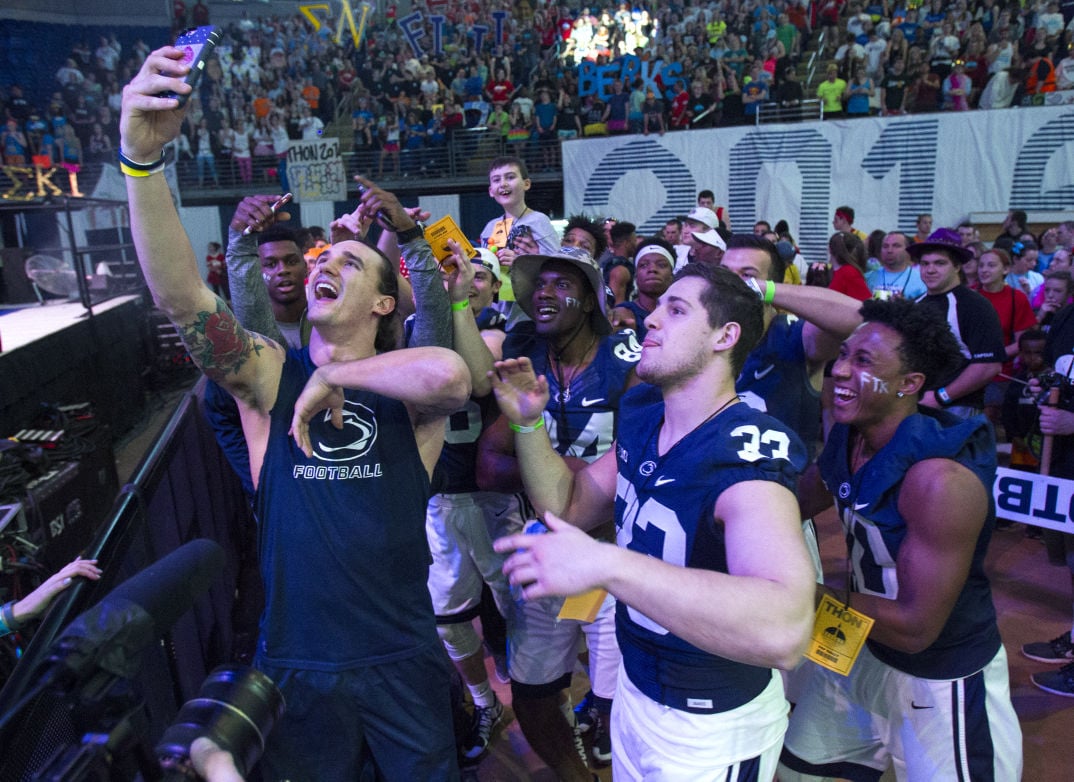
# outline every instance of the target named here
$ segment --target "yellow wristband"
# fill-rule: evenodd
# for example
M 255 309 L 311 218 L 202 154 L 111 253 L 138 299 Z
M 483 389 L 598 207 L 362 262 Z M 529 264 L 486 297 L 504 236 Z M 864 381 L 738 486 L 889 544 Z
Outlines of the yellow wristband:
M 128 176 L 139 177 L 145 177 L 163 171 L 165 167 L 165 155 L 162 149 L 161 155 L 159 160 L 152 163 L 141 163 L 133 160 L 126 156 L 120 148 L 117 153 L 121 172 Z
M 771 279 L 766 281 L 765 291 L 763 299 L 764 304 L 771 304 L 774 298 L 775 292 L 775 284 Z
M 508 423 L 509 428 L 514 432 L 522 434 L 535 432 L 539 429 L 544 427 L 543 415 L 531 426 L 518 425 L 512 422 Z
M 161 172 L 165 169 L 163 163 L 158 168 L 147 170 L 140 170 L 134 169 L 121 162 L 119 165 L 122 173 L 128 176 L 135 177 L 147 177 L 153 174 Z
M 465 301 L 453 302 L 451 303 L 451 307 L 452 311 L 464 311 L 469 308 L 469 304 L 468 300 L 463 300 Z

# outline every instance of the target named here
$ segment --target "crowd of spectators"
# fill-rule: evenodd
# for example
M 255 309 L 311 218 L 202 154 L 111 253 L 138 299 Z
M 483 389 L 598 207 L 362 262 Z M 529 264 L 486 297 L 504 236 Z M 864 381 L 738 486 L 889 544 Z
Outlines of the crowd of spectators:
M 318 137 L 332 124 L 332 135 L 352 138 L 358 169 L 379 177 L 443 173 L 447 147 L 461 128 L 524 158 L 537 170 L 558 167 L 558 140 L 584 135 L 651 133 L 752 122 L 761 105 L 796 106 L 808 96 L 821 99 L 827 116 L 859 116 L 1020 105 L 1034 95 L 1074 87 L 1074 61 L 1069 48 L 1074 26 L 1054 1 L 1021 4 L 982 0 L 912 7 L 900 2 L 778 0 L 764 3 L 745 0 L 583 7 L 500 0 L 488 4 L 462 0 L 419 0 L 406 15 L 394 6 L 370 15 L 357 48 L 344 27 L 338 44 L 328 24 L 315 28 L 304 16 L 249 18 L 227 25 L 189 111 L 175 153 L 202 185 L 219 181 L 222 167 L 231 181 L 247 184 L 266 175 L 287 184 L 285 151 L 288 140 Z M 51 94 L 27 95 L 14 83 L 0 96 L 5 125 L 0 146 L 7 164 L 106 161 L 114 155 L 121 87 L 136 71 L 150 47 L 140 38 L 120 43 L 121 32 L 56 52 L 54 89 Z M 579 66 L 587 60 L 596 68 L 629 54 L 652 67 L 662 61 L 669 76 L 614 78 L 603 97 L 580 87 Z M 181 0 L 175 3 L 175 28 L 208 22 L 209 9 L 199 0 L 189 12 Z M 799 65 L 806 52 L 820 50 L 816 86 L 802 83 Z M 442 16 L 439 53 L 433 52 L 433 14 Z M 504 12 L 502 41 L 496 41 L 496 12 Z M 415 32 L 422 54 L 410 46 Z

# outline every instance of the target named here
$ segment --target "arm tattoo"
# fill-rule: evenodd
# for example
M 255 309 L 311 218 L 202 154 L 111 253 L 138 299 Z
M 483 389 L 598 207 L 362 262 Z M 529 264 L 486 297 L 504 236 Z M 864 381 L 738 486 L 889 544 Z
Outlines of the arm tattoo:
M 201 311 L 193 322 L 179 326 L 178 331 L 193 360 L 210 379 L 223 384 L 229 374 L 238 372 L 247 360 L 259 353 L 264 346 L 255 341 L 253 333 L 243 329 L 231 311 L 218 296 L 215 312 Z

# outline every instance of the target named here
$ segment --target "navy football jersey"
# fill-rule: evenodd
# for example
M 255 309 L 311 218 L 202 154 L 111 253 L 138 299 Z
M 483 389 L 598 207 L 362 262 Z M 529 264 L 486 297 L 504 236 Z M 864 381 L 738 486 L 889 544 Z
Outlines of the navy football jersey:
M 743 404 L 734 404 L 687 435 L 662 456 L 657 453 L 658 433 L 663 422 L 664 406 L 644 385 L 629 391 L 622 401 L 617 457 L 618 472 L 615 508 L 618 545 L 675 565 L 728 572 L 723 528 L 713 518 L 716 501 L 725 489 L 742 481 L 771 480 L 792 491 L 807 460 L 804 446 L 788 426 Z M 771 682 L 771 670 L 721 658 L 700 649 L 669 632 L 656 621 L 620 601 L 617 606 L 617 637 L 623 656 L 625 670 L 639 690 L 660 703 L 691 712 L 710 713 L 726 711 L 752 700 Z M 697 599 L 719 599 L 717 594 Z
M 736 389 L 747 404 L 778 419 L 798 434 L 811 454 L 820 437 L 821 425 L 821 407 L 820 392 L 811 385 L 802 336 L 805 322 L 791 315 L 779 314 L 772 321 L 761 341 L 750 353 L 736 382 Z
M 530 357 L 535 373 L 548 379 L 551 396 L 544 412 L 544 421 L 554 449 L 561 455 L 577 457 L 592 462 L 608 450 L 616 436 L 617 410 L 631 371 L 640 359 L 641 348 L 634 331 L 625 330 L 602 339 L 592 362 L 563 387 L 549 360 L 547 341 L 535 336 L 523 341 L 513 340 L 510 332 L 504 346 L 504 358 Z
M 476 466 L 479 438 L 483 430 L 495 419 L 498 412 L 493 394 L 478 399 L 470 398 L 463 407 L 452 414 L 446 419 L 444 444 L 433 474 L 432 489 L 434 494 L 446 493 L 450 494 L 474 492 L 479 490 L 476 480 Z M 479 330 L 503 330 L 506 319 L 502 314 L 487 306 L 476 315 Z M 410 324 L 415 316 L 411 316 L 405 323 Z
M 651 313 L 643 308 L 636 300 L 616 304 L 616 308 L 622 308 L 630 310 L 633 314 L 635 319 L 635 324 L 634 330 L 637 336 L 639 343 L 644 340 L 647 330 L 644 321 Z
M 470 398 L 463 407 L 450 415 L 446 420 L 444 444 L 433 474 L 432 491 L 436 494 L 454 494 L 480 491 L 476 480 L 476 465 L 478 450 L 478 441 L 484 428 L 494 420 L 499 411 L 492 393 L 480 398 Z
M 870 639 L 867 643 L 876 658 L 909 675 L 934 679 L 960 678 L 975 672 L 989 662 L 998 650 L 1000 640 L 989 582 L 984 571 L 984 561 L 995 520 L 992 490 L 996 467 L 996 449 L 991 427 L 981 415 L 964 421 L 947 412 L 920 407 L 918 413 L 903 420 L 892 439 L 857 472 L 851 475 L 848 462 L 850 428 L 844 424 L 835 424 L 818 462 L 825 485 L 834 495 L 847 538 L 853 591 L 893 599 L 898 597 L 900 587 L 896 567 L 899 550 L 906 535 L 906 524 L 897 507 L 905 473 L 917 462 L 933 458 L 952 459 L 970 470 L 980 479 L 988 494 L 988 515 L 977 539 L 967 580 L 939 637 L 928 649 L 914 655 L 902 652 Z

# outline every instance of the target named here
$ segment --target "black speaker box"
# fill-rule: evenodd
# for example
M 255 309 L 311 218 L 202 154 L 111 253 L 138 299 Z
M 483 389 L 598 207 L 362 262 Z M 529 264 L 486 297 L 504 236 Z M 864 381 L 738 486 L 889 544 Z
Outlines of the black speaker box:
M 50 572 L 57 570 L 80 553 L 91 543 L 98 528 L 108 516 L 118 491 L 118 481 L 108 427 L 101 427 L 92 439 L 95 447 L 79 459 L 60 463 L 28 485 L 23 503 L 31 540 L 42 547 L 36 556 Z

